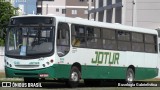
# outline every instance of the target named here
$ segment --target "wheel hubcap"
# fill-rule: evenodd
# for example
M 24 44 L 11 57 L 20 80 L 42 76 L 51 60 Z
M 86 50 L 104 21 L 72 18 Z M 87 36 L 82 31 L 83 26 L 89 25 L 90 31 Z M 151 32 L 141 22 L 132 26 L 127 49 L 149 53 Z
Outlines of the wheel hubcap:
M 131 72 L 130 71 L 127 79 L 130 83 L 131 82 L 133 81 L 133 76 Z
M 71 76 L 71 80 L 76 82 L 77 80 L 78 82 L 78 73 L 76 72 L 72 72 Z

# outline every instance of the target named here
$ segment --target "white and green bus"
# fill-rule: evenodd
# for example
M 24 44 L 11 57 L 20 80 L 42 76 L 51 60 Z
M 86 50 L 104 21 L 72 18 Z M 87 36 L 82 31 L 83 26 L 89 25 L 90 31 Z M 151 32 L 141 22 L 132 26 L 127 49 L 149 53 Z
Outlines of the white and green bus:
M 99 82 L 97 81 L 104 80 L 114 79 L 117 80 L 126 80 L 129 84 L 135 80 L 140 80 L 153 78 L 158 75 L 158 55 L 159 51 L 158 40 L 158 34 L 156 30 L 147 29 L 128 26 L 123 25 L 119 24 L 112 24 L 93 21 L 82 19 L 64 17 L 39 15 L 31 15 L 29 16 L 16 16 L 11 18 L 7 32 L 6 40 L 5 57 L 5 69 L 6 77 L 12 78 L 17 77 L 24 78 L 24 82 L 30 82 L 41 79 L 45 79 L 52 78 L 58 80 L 63 80 L 67 82 L 72 87 L 76 87 L 80 79 L 84 80 L 85 84 L 95 84 Z

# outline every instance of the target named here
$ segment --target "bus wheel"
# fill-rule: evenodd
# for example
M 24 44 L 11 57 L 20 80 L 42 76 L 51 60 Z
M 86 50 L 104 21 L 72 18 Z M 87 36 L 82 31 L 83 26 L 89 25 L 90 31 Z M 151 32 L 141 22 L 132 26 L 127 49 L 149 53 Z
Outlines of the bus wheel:
M 133 83 L 134 79 L 134 71 L 130 68 L 128 68 L 126 78 L 126 82 L 130 84 Z
M 74 66 L 73 66 L 70 73 L 70 77 L 68 83 L 69 87 L 77 87 L 79 83 L 80 77 L 80 72 L 78 68 Z
M 24 77 L 24 83 L 37 83 L 38 82 L 38 78 L 30 78 Z

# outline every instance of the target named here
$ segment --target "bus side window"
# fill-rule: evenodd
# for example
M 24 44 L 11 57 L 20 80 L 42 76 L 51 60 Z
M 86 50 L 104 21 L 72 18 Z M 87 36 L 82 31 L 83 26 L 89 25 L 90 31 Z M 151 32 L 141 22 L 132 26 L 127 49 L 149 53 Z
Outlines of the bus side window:
M 85 26 L 79 25 L 72 25 L 72 31 L 71 29 L 72 33 L 72 45 L 78 47 L 85 47 L 86 46 L 85 41 L 86 43 L 85 38 Z
M 57 38 L 57 50 L 58 56 L 61 56 L 59 57 L 66 55 L 69 51 L 70 46 L 69 45 L 69 39 L 70 41 L 69 34 L 69 27 L 67 23 L 59 23 L 58 25 Z

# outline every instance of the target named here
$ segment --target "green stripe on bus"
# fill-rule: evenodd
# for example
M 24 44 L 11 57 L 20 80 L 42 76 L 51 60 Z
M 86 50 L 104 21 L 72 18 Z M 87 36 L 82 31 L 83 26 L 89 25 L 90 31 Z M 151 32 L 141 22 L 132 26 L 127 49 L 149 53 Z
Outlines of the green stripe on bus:
M 59 78 L 68 79 L 70 75 L 71 65 L 70 65 L 57 64 L 50 67 L 42 69 L 32 70 L 26 70 L 14 69 L 5 67 L 6 75 L 8 77 L 39 77 L 39 74 L 49 74 L 49 77 L 47 78 Z M 86 65 L 82 65 L 81 76 L 82 74 L 82 79 L 125 79 L 127 70 L 127 67 L 123 67 L 107 66 L 96 66 Z M 136 80 L 140 80 L 152 78 L 156 77 L 158 74 L 158 68 L 144 68 L 136 67 L 135 70 L 135 78 Z

